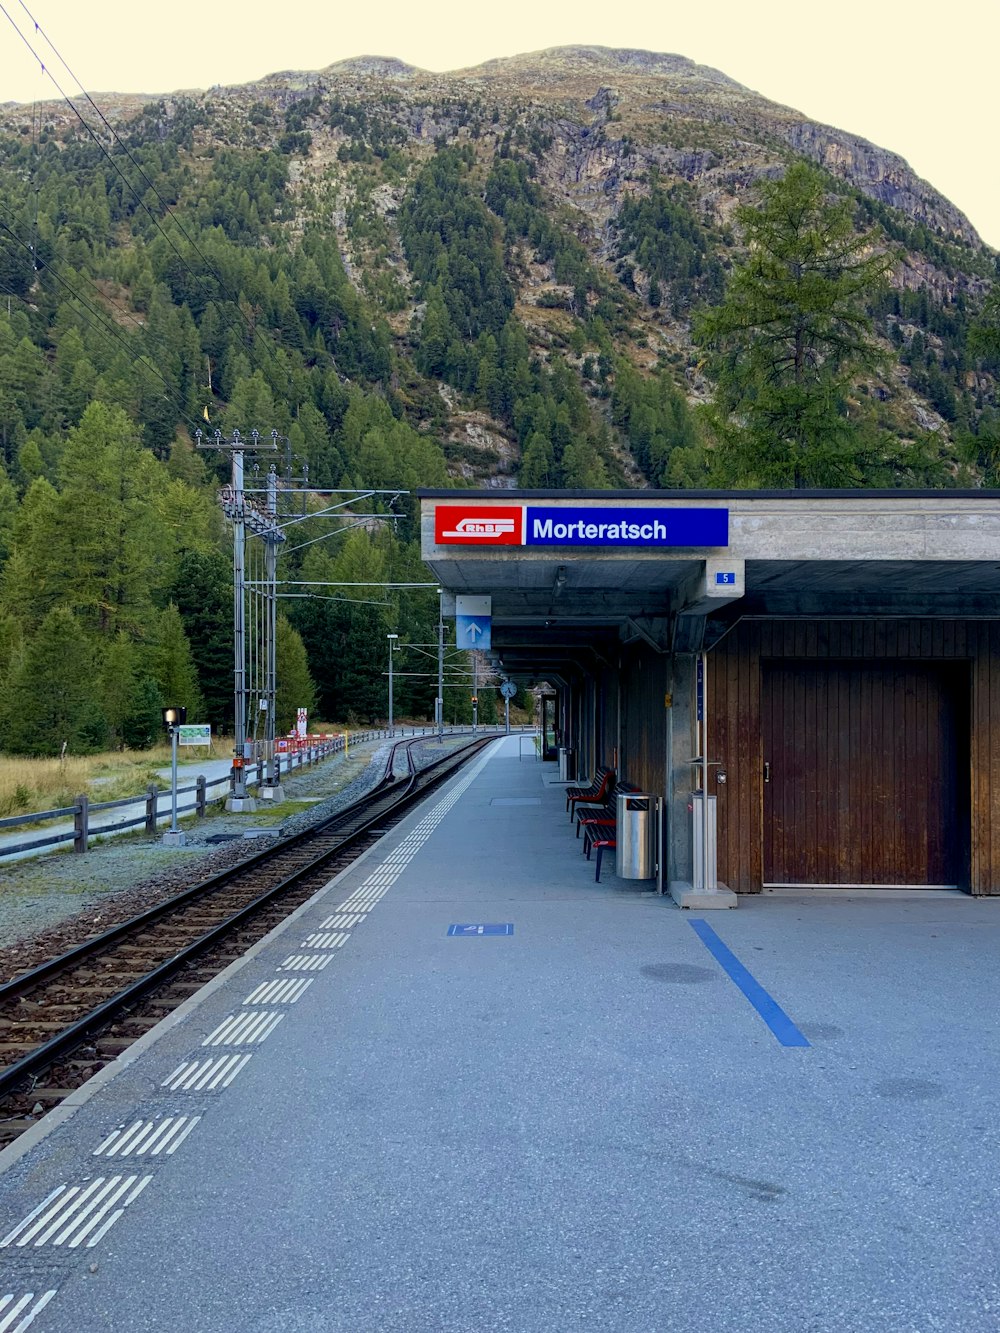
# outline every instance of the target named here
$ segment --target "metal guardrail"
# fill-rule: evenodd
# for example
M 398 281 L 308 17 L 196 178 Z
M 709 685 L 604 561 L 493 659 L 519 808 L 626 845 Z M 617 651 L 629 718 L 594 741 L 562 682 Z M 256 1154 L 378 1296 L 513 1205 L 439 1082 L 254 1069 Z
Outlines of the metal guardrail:
M 150 784 L 144 793 L 107 802 L 91 803 L 86 793 L 79 796 L 71 807 L 0 818 L 0 831 L 32 823 L 41 823 L 59 818 L 73 818 L 74 828 L 60 833 L 36 837 L 0 848 L 0 859 L 72 841 L 75 853 L 86 853 L 92 839 L 140 826 L 154 834 L 158 824 L 171 818 L 171 788 Z M 275 755 L 275 772 L 278 779 L 294 769 L 312 765 L 347 750 L 350 745 L 379 739 L 438 734 L 436 726 L 376 730 L 335 737 L 329 742 Z M 231 772 L 209 782 L 200 774 L 192 784 L 177 787 L 178 798 L 194 793 L 194 799 L 183 803 L 178 799 L 177 815 L 194 811 L 199 818 L 206 816 L 209 802 L 221 799 L 221 795 L 209 795 L 217 788 L 229 789 L 232 779 Z M 142 801 L 145 807 L 143 814 L 95 826 L 91 824 L 91 815 L 138 805 Z M 260 786 L 265 774 L 266 762 L 262 760 L 243 769 L 246 786 Z M 480 725 L 478 731 L 504 733 L 503 725 Z M 467 732 L 469 727 L 445 727 L 447 734 Z M 166 807 L 161 810 L 161 797 Z

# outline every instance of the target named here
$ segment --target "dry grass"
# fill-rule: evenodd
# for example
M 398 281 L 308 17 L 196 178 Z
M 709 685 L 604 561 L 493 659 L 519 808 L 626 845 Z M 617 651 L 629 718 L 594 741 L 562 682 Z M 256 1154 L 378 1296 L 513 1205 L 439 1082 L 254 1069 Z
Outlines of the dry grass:
M 77 795 L 85 792 L 94 801 L 114 800 L 141 792 L 151 782 L 157 779 L 156 770 L 170 763 L 170 746 L 165 742 L 146 751 L 136 752 L 112 752 L 83 757 L 51 758 L 31 758 L 0 755 L 0 818 L 72 805 Z M 213 738 L 211 757 L 227 756 L 232 750 L 232 741 L 227 738 Z M 203 761 L 207 753 L 203 746 L 180 751 L 180 760 Z

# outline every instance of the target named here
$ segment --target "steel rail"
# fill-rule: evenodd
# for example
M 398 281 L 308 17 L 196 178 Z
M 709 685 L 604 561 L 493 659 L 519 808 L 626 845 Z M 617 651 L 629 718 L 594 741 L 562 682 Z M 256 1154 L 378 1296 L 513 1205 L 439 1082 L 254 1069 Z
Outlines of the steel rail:
M 129 986 L 107 1000 L 13 1064 L 0 1071 L 0 1096 L 10 1095 L 26 1079 L 53 1064 L 110 1020 L 113 1015 L 154 989 L 266 905 L 367 834 L 377 824 L 409 807 L 447 775 L 436 772 L 446 762 L 455 767 L 494 737 L 484 737 L 416 771 L 410 749 L 415 740 L 405 742 L 410 772 L 401 780 L 390 777 L 395 754 L 402 744 L 393 747 L 383 779 L 366 797 L 322 825 L 290 837 L 225 872 L 211 878 L 0 987 L 0 1001 L 16 998 L 38 983 L 100 953 L 126 935 L 165 916 L 168 911 L 205 894 L 245 870 L 274 858 L 278 851 L 317 837 L 351 810 L 373 802 L 374 797 L 387 794 L 395 785 L 404 788 L 388 810 L 383 809 L 345 835 L 344 839 L 241 908 Z
M 278 840 L 242 861 L 192 886 L 25 973 L 0 985 L 0 1004 L 19 997 L 47 978 L 100 953 L 143 926 L 153 924 L 178 908 L 222 888 L 240 875 L 275 858 L 278 853 L 334 832 L 336 824 L 347 822 L 351 814 L 385 793 L 390 783 L 394 752 L 405 745 L 408 751 L 415 741 L 409 740 L 394 746 L 380 781 L 358 801 L 333 815 L 329 820 Z M 345 844 L 341 843 L 326 854 L 331 855 Z M 435 765 L 428 765 L 422 772 L 430 772 Z

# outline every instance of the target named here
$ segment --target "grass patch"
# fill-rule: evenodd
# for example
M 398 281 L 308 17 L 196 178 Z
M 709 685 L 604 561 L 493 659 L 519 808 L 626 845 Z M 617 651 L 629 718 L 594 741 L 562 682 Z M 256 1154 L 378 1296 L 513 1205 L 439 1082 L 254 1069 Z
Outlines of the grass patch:
M 73 805 L 77 795 L 84 793 L 94 802 L 115 800 L 141 793 L 150 782 L 164 783 L 155 771 L 171 763 L 171 748 L 165 741 L 149 750 L 116 752 L 60 758 L 35 758 L 0 755 L 0 818 Z M 232 749 L 231 740 L 219 739 L 214 742 L 209 756 L 204 747 L 179 752 L 179 762 L 203 763 L 207 757 L 228 757 Z

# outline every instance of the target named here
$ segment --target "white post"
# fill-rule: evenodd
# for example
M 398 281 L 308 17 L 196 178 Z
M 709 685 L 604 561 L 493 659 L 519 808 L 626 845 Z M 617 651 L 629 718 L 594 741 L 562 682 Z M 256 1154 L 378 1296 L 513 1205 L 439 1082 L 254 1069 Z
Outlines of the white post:
M 168 845 L 177 846 L 185 846 L 185 835 L 177 827 L 178 767 L 178 726 L 175 722 L 170 728 L 172 761 L 171 759 L 171 827 L 163 836 L 163 842 Z

